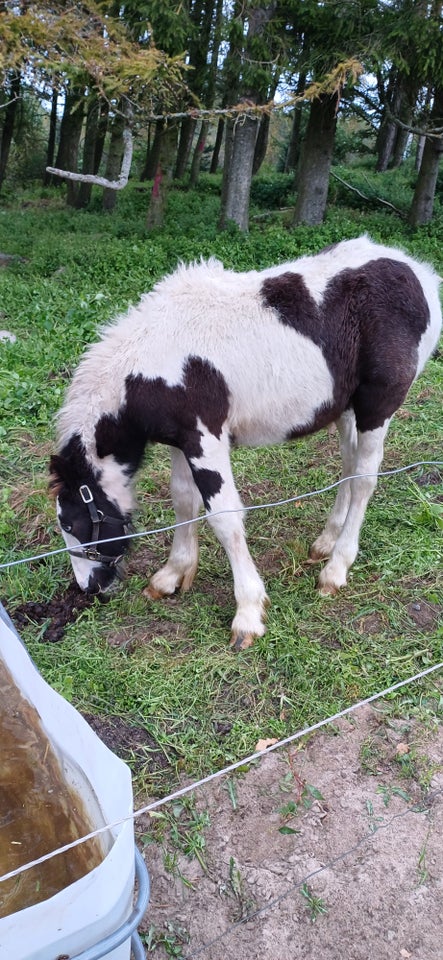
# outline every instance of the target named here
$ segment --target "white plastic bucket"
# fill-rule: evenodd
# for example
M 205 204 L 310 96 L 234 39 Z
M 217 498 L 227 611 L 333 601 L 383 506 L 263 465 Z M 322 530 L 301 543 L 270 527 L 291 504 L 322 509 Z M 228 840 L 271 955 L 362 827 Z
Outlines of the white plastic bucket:
M 104 833 L 106 856 L 96 868 L 49 899 L 0 919 L 0 960 L 54 960 L 62 956 L 75 957 L 108 937 L 129 919 L 133 907 L 135 847 L 134 843 L 133 820 L 129 820 Z M 131 816 L 133 809 L 131 774 L 128 766 L 107 748 L 76 710 L 44 681 L 28 654 L 6 613 L 0 603 L 0 653 L 22 694 L 37 710 L 46 733 L 60 755 L 68 780 L 76 786 L 95 829 Z M 129 960 L 131 949 L 131 934 L 129 930 L 126 940 L 109 952 L 96 954 L 112 960 Z M 0 875 L 6 872 L 0 863 Z

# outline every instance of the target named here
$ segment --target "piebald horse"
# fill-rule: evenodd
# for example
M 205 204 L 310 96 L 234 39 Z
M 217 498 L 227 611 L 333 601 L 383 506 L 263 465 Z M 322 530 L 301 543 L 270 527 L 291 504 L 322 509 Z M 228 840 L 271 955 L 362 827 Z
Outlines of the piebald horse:
M 438 290 L 439 279 L 431 267 L 414 260 L 400 250 L 378 245 L 365 236 L 337 244 L 316 254 L 260 271 L 232 272 L 215 259 L 177 268 L 136 305 L 105 328 L 99 341 L 88 348 L 75 373 L 58 418 L 58 452 L 50 459 L 51 486 L 57 500 L 58 518 L 79 587 L 90 592 L 108 591 L 118 575 L 129 540 L 120 540 L 128 531 L 134 504 L 133 481 L 147 444 L 158 442 L 171 447 L 171 491 L 177 522 L 168 562 L 152 577 L 146 592 L 157 598 L 190 588 L 196 574 L 198 558 L 197 525 L 183 523 L 197 518 L 203 502 L 210 524 L 228 556 L 233 575 L 236 610 L 232 625 L 232 642 L 236 649 L 245 648 L 265 632 L 266 590 L 247 548 L 240 500 L 231 469 L 231 446 L 274 444 L 313 433 L 335 422 L 339 433 L 343 477 L 358 476 L 341 484 L 326 525 L 310 549 L 311 560 L 327 560 L 319 576 L 320 593 L 330 595 L 346 584 L 347 573 L 358 552 L 359 534 L 383 455 L 384 440 L 391 419 L 437 344 L 442 322 Z

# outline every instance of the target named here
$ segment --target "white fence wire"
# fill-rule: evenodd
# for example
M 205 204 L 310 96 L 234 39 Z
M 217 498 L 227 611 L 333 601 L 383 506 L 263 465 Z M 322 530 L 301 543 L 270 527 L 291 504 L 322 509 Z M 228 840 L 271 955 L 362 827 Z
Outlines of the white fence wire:
M 404 466 L 372 474 L 365 474 L 349 475 L 318 489 L 295 495 L 291 497 L 261 504 L 253 504 L 234 509 L 226 509 L 209 514 L 205 513 L 195 518 L 148 530 L 136 531 L 123 535 L 100 540 L 100 544 L 107 544 L 115 541 L 134 540 L 138 538 L 152 536 L 162 533 L 172 531 L 180 527 L 201 522 L 208 519 L 226 514 L 239 512 L 243 513 L 280 507 L 326 493 L 349 481 L 362 478 L 382 478 L 391 477 L 419 467 L 428 466 L 443 467 L 443 460 L 421 460 Z M 24 564 L 43 560 L 53 556 L 69 552 L 70 548 L 65 546 L 57 549 L 0 563 L 0 570 L 7 569 Z M 78 545 L 82 547 L 97 546 L 96 541 L 89 541 Z

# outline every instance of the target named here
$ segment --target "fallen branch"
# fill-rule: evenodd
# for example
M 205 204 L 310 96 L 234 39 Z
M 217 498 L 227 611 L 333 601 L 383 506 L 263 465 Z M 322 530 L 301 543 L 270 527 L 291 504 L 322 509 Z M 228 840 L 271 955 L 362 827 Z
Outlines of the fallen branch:
M 90 174 L 82 174 L 51 167 L 46 167 L 46 172 L 65 179 L 70 180 L 93 184 L 112 190 L 121 190 L 127 185 L 131 166 L 133 149 L 133 142 L 132 133 L 129 127 L 123 130 L 124 151 L 120 175 L 117 180 L 111 181 L 103 177 Z
M 381 204 L 387 206 L 404 219 L 406 214 L 393 204 L 377 196 L 367 196 L 358 189 L 347 182 L 331 171 L 331 176 L 347 188 L 358 195 L 363 199 L 368 202 L 376 201 Z

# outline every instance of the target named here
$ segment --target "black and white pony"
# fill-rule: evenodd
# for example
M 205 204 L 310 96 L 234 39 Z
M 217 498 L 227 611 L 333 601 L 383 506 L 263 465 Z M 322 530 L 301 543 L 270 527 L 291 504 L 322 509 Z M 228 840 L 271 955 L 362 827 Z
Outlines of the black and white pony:
M 134 505 L 132 484 L 147 444 L 157 442 L 171 446 L 171 493 L 178 523 L 194 519 L 204 503 L 213 530 L 226 551 L 232 570 L 237 608 L 232 625 L 232 645 L 241 650 L 265 632 L 266 590 L 250 555 L 245 538 L 240 500 L 230 465 L 230 446 L 273 444 L 312 433 L 336 421 L 340 438 L 343 476 L 363 475 L 339 486 L 332 512 L 310 551 L 311 560 L 328 559 L 319 576 L 320 593 L 329 595 L 345 585 L 348 571 L 358 552 L 359 533 L 381 461 L 388 424 L 436 345 L 442 325 L 437 276 L 429 266 L 416 262 L 399 250 L 377 245 L 366 237 L 340 243 L 317 254 L 257 272 L 234 273 L 213 260 L 181 267 L 154 287 L 135 307 L 105 328 L 101 340 L 89 348 L 76 371 L 58 420 L 58 454 L 51 459 L 51 486 L 57 498 L 58 517 L 79 587 L 90 592 L 106 591 L 116 577 L 128 541 L 100 542 L 126 534 Z M 152 578 L 146 592 L 155 599 L 192 586 L 198 563 L 197 524 L 177 527 L 167 563 Z

